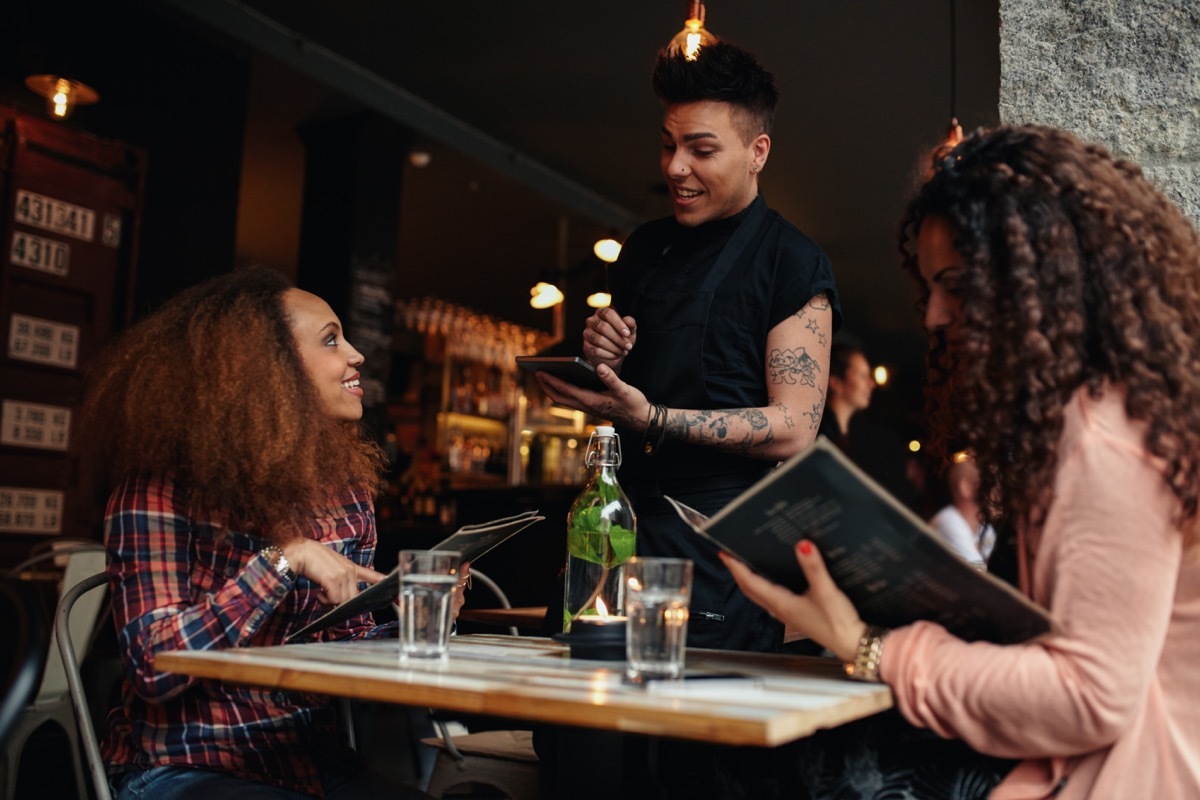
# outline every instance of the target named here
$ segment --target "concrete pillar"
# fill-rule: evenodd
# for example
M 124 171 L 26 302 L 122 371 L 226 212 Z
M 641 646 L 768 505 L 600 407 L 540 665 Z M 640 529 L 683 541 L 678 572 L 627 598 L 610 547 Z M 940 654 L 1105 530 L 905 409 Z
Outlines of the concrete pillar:
M 1005 123 L 1033 122 L 1067 128 L 1085 139 L 1106 145 L 1114 154 L 1138 163 L 1147 175 L 1195 221 L 1200 224 L 1200 5 L 1195 0 L 1000 0 L 1000 55 L 1001 59 L 1000 118 Z

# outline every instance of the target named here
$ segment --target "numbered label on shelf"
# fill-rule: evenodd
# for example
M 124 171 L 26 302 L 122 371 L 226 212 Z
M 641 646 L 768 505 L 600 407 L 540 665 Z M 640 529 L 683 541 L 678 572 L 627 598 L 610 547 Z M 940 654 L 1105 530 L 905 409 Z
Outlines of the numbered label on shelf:
M 0 444 L 23 447 L 65 451 L 68 445 L 71 410 L 65 407 L 4 400 L 0 405 Z
M 19 314 L 12 314 L 6 355 L 14 359 L 65 368 L 74 369 L 77 364 L 80 327 Z
M 95 212 L 91 209 L 25 190 L 17 190 L 14 212 L 14 220 L 19 223 L 66 235 L 89 242 L 93 239 L 95 224 Z
M 70 247 L 66 243 L 44 238 L 21 231 L 14 231 L 10 253 L 10 262 L 15 265 L 59 276 L 66 276 L 69 268 Z
M 106 213 L 104 216 L 101 238 L 102 243 L 106 246 L 114 248 L 118 247 L 121 241 L 122 221 L 120 216 L 112 213 Z
M 64 493 L 60 491 L 52 491 L 0 486 L 0 532 L 15 533 L 48 534 L 60 533 L 62 526 L 61 513 L 64 502 Z

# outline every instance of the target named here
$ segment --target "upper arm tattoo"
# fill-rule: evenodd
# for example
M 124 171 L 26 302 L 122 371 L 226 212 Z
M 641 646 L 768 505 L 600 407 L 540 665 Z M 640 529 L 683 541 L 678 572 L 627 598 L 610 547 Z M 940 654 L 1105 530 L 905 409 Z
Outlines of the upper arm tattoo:
M 811 298 L 806 305 L 793 315 L 799 320 L 805 320 L 809 308 L 815 311 L 824 311 L 832 308 L 826 294 L 819 294 Z M 827 341 L 827 333 L 816 319 L 809 319 L 805 326 L 809 331 L 817 336 L 819 344 L 825 345 Z
M 825 393 L 822 392 L 818 400 L 812 404 L 811 411 L 805 411 L 801 412 L 803 416 L 808 417 L 810 421 L 810 430 L 815 430 L 819 427 L 822 416 L 825 403 Z
M 768 398 L 768 403 L 778 409 L 782 413 L 786 427 L 790 428 L 794 427 L 794 423 L 789 411 L 788 406 L 781 402 L 776 400 L 773 396 Z
M 768 355 L 768 370 L 771 383 L 778 384 L 782 383 L 813 387 L 817 387 L 817 375 L 821 370 L 819 362 L 809 355 L 806 348 L 801 347 L 796 350 L 788 349 L 774 349 Z

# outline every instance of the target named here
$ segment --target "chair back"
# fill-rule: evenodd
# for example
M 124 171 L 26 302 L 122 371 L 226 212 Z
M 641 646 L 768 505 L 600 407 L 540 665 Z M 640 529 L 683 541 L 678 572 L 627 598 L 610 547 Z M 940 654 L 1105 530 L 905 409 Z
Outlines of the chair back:
M 108 576 L 103 572 L 90 575 L 68 589 L 61 598 L 56 615 L 55 630 L 62 665 L 71 699 L 74 706 L 79 731 L 94 786 L 96 800 L 111 800 L 108 780 L 81 679 L 78 660 L 70 628 L 73 608 L 81 596 L 95 589 L 107 586 Z M 93 592 L 93 596 L 101 597 L 104 592 Z
M 506 594 L 493 579 L 482 572 L 472 567 L 470 574 L 472 582 L 478 581 L 494 595 L 503 608 L 512 608 L 511 604 Z M 514 636 L 518 636 L 519 632 L 517 626 L 510 626 L 509 631 Z
M 26 581 L 0 577 L 0 637 L 4 643 L 4 648 L 10 655 L 0 662 L 0 677 L 5 682 L 0 688 L 0 744 L 4 743 L 36 690 L 37 682 L 42 674 L 50 637 L 49 628 L 40 600 Z
M 84 580 L 105 571 L 105 553 L 102 546 L 97 544 L 72 547 L 67 554 L 67 560 L 60 591 L 60 601 L 67 591 Z M 70 637 L 72 645 L 80 660 L 85 657 L 100 613 L 104 597 L 104 592 L 95 592 L 80 600 L 70 620 Z M 55 642 L 49 649 L 42 681 L 37 694 L 35 702 L 62 697 L 68 690 L 67 680 L 55 632 Z

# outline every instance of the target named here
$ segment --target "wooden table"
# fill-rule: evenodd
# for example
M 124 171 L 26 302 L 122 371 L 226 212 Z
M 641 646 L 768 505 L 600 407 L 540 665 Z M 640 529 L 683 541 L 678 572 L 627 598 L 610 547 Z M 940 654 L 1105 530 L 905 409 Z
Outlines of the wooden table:
M 497 608 L 463 608 L 458 615 L 458 620 L 500 627 L 515 626 L 519 628 L 536 629 L 542 629 L 547 611 L 547 606 L 534 606 L 532 607 Z
M 687 680 L 652 684 L 649 689 L 625 683 L 622 662 L 571 660 L 565 646 L 546 638 L 493 635 L 453 636 L 449 657 L 437 663 L 400 662 L 397 640 L 350 641 L 211 651 L 167 651 L 156 656 L 155 668 L 206 678 L 554 724 L 733 745 L 776 746 L 891 708 L 892 698 L 887 686 L 847 681 L 837 664 L 825 659 L 689 649 L 687 656 Z M 714 677 L 730 673 L 747 677 L 734 679 Z

